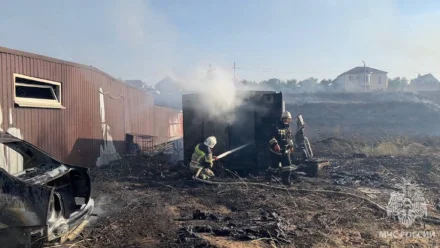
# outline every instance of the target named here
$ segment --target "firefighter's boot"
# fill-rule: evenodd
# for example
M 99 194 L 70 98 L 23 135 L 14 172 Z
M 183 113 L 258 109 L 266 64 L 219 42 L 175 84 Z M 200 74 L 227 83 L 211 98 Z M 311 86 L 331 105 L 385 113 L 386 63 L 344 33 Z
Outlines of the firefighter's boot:
M 290 180 L 293 185 L 293 183 L 297 183 L 301 182 L 301 180 L 299 176 L 296 172 L 297 171 L 293 171 L 290 176 Z
M 281 179 L 282 184 L 286 185 L 287 186 L 291 186 L 290 171 L 283 171 L 281 175 L 281 177 L 282 181 Z
M 271 183 L 272 181 L 272 174 L 270 170 L 266 170 L 265 179 L 268 183 Z
M 279 170 L 271 167 L 269 167 L 266 171 L 265 178 L 267 182 L 271 183 L 274 175 L 276 175 L 278 171 Z

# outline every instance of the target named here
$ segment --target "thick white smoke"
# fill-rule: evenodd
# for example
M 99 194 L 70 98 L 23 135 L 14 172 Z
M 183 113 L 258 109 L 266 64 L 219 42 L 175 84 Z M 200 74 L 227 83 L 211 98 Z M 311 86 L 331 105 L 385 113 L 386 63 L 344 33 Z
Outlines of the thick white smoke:
M 198 65 L 183 75 L 174 75 L 175 79 L 181 83 L 185 88 L 186 91 L 197 93 L 200 93 L 202 107 L 207 109 L 211 118 L 215 118 L 227 116 L 227 113 L 233 109 L 241 100 L 237 96 L 237 90 L 232 72 L 231 71 L 220 66 L 208 65 Z M 228 119 L 227 121 L 232 121 L 232 119 Z

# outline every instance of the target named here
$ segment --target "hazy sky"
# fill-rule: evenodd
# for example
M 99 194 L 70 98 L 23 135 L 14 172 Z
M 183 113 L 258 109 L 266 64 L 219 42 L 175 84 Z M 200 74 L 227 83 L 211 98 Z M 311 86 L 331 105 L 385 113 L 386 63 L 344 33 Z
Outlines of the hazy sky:
M 440 1 L 432 0 L 408 1 L 388 0 L 316 0 L 306 1 L 284 0 L 159 0 L 153 1 L 131 0 L 77 0 L 73 1 L 45 0 L 38 1 L 30 0 L 0 0 L 0 46 L 12 48 L 95 66 L 116 77 L 127 79 L 140 79 L 152 84 L 167 75 L 179 75 L 198 67 L 208 67 L 209 63 L 232 72 L 233 60 L 237 63 L 237 77 L 255 80 L 261 80 L 277 77 L 282 79 L 316 77 L 334 78 L 341 73 L 356 66 L 362 66 L 362 59 L 369 66 L 387 71 L 391 77 L 400 76 L 414 77 L 419 73 L 431 73 L 440 78 Z

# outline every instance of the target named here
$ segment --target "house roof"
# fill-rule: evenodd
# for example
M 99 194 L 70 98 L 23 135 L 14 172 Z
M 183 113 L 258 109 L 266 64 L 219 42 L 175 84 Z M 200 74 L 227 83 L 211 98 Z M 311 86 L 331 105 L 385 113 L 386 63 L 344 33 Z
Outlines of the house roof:
M 141 89 L 143 88 L 145 84 L 140 80 L 125 80 L 125 84 L 126 83 L 131 86 L 137 88 Z
M 63 65 L 67 65 L 79 68 L 90 70 L 98 73 L 104 76 L 109 78 L 118 83 L 126 85 L 126 86 L 131 88 L 136 89 L 136 88 L 123 82 L 123 81 L 118 79 L 103 71 L 97 68 L 90 65 L 86 65 L 73 62 L 66 61 L 46 56 L 28 52 L 18 50 L 4 47 L 0 46 L 0 53 L 4 53 L 22 56 L 37 59 L 39 60 L 51 62 Z M 145 93 L 148 94 L 150 93 Z
M 440 83 L 430 72 L 429 74 L 421 75 L 420 75 L 416 78 L 411 80 L 411 83 L 425 83 L 423 82 L 435 83 L 440 84 Z
M 386 73 L 388 72 L 384 71 L 369 67 L 356 67 L 339 75 L 338 77 L 342 76 L 346 74 L 361 74 L 366 72 L 367 73 L 375 74 L 376 73 Z
M 166 89 L 168 90 L 173 89 L 178 90 L 180 89 L 185 90 L 186 87 L 181 83 L 176 81 L 169 77 L 167 77 L 156 83 L 155 88 L 160 90 L 164 90 Z

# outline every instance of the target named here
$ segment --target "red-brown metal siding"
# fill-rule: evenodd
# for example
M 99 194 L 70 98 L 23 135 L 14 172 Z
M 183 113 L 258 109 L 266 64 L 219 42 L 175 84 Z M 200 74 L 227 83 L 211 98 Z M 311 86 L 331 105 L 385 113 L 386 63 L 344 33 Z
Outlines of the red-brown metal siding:
M 154 116 L 155 114 L 154 123 L 156 140 L 156 144 L 164 143 L 178 139 L 183 137 L 183 123 L 182 112 L 178 110 L 173 109 L 160 106 L 154 106 Z
M 18 127 L 24 139 L 62 160 L 71 163 L 93 166 L 100 154 L 100 147 L 103 143 L 103 136 L 100 112 L 100 87 L 104 93 L 105 122 L 110 128 L 110 133 L 117 151 L 121 153 L 125 152 L 125 133 L 134 133 L 153 136 L 156 132 L 153 126 L 168 126 L 168 120 L 165 125 L 160 125 L 154 122 L 154 101 L 153 96 L 130 87 L 94 68 L 37 55 L 22 52 L 0 47 L 0 74 L 1 84 L 0 89 L 2 97 L 0 101 L 3 120 L 0 128 L 6 131 L 11 127 Z M 63 109 L 23 108 L 14 106 L 13 91 L 13 73 L 18 73 L 29 76 L 63 83 L 61 94 Z M 12 125 L 9 120 L 9 108 L 12 112 Z

